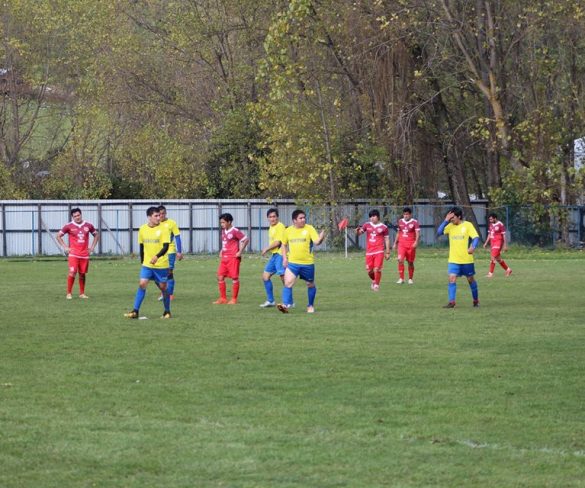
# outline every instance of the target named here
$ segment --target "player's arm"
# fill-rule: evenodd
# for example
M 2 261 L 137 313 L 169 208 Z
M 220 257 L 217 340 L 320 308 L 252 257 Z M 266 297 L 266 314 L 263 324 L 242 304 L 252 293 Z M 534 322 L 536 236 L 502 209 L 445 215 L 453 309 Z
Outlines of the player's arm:
M 490 241 L 491 236 L 490 235 L 488 231 L 487 237 L 484 243 L 483 247 L 486 248 L 487 246 Z
M 245 249 L 249 243 L 249 238 L 246 236 L 244 236 L 239 242 L 239 249 L 237 253 L 236 252 L 236 257 L 241 257 L 242 254 Z
M 274 249 L 276 249 L 280 247 L 281 245 L 281 241 L 279 240 L 275 240 L 268 246 L 264 248 L 261 252 L 262 257 L 263 256 L 268 252 Z
M 154 256 L 151 259 L 150 264 L 156 264 L 156 263 L 160 257 L 164 256 L 168 251 L 170 246 L 170 242 L 165 242 L 162 247 L 160 251 Z
M 288 264 L 288 253 L 287 244 L 285 244 L 284 241 L 281 245 L 282 255 L 282 260 L 284 269 L 285 268 L 287 268 Z
M 389 260 L 391 256 L 391 251 L 390 238 L 387 234 L 384 239 L 385 239 L 385 259 L 388 260 Z
M 396 233 L 395 239 L 392 248 L 395 249 L 396 249 L 399 241 L 400 232 L 399 229 Z
M 470 234 L 470 238 L 472 238 L 472 241 L 470 246 L 468 249 L 468 254 L 473 254 L 475 250 L 479 244 L 480 240 L 479 235 L 476 230 L 472 226 L 472 231 Z
M 363 226 L 359 226 L 355 229 L 355 233 L 359 236 L 364 233 L 364 231 Z
M 57 233 L 56 238 L 59 244 L 67 254 L 69 252 L 69 248 L 63 239 L 63 235 L 62 231 L 59 231 L 59 233 Z
M 183 256 L 182 249 L 182 243 L 181 239 L 180 234 L 175 234 L 174 237 L 177 252 L 176 253 L 177 258 L 178 260 L 182 260 Z
M 437 237 L 444 235 L 444 231 L 447 226 L 451 220 L 455 215 L 453 212 L 448 212 L 445 217 L 444 221 L 441 224 L 437 230 Z
M 144 244 L 142 243 L 139 244 L 140 252 L 140 260 L 141 266 L 144 262 Z
M 318 238 L 313 243 L 317 246 L 321 244 L 324 241 L 325 237 L 325 231 L 323 230 L 318 234 Z
M 92 243 L 89 249 L 89 253 L 92 254 L 95 248 L 99 242 L 100 240 L 100 233 L 97 231 L 95 231 L 94 230 Z
M 420 238 L 420 230 L 418 227 L 415 231 L 415 240 L 413 244 L 413 248 L 417 248 Z

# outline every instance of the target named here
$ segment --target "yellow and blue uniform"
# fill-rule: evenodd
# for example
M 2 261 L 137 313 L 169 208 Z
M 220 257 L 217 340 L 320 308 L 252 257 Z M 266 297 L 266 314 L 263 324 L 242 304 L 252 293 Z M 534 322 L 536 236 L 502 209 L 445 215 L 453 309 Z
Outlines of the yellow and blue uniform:
M 163 226 L 169 230 L 171 239 L 168 254 L 175 254 L 178 252 L 182 252 L 180 240 L 180 230 L 176 222 L 172 219 L 167 219 L 159 223 Z
M 473 254 L 469 254 L 468 250 L 471 245 L 473 240 L 480 237 L 473 225 L 466 221 L 464 221 L 457 225 L 450 223 L 444 228 L 443 233 L 449 236 L 449 263 L 460 264 L 469 264 L 474 263 L 474 258 Z
M 269 245 L 276 241 L 280 241 L 282 243 L 286 229 L 286 227 L 280 221 L 276 225 L 272 226 L 268 229 L 269 239 Z M 279 247 L 272 249 L 271 252 L 273 255 L 278 254 L 282 255 L 282 250 L 280 245 Z
M 282 262 L 282 250 L 281 246 L 279 246 L 270 250 L 271 256 L 265 267 L 264 272 L 271 274 L 276 274 L 281 277 L 285 271 Z M 270 246 L 277 241 L 283 242 L 286 227 L 280 221 L 277 224 L 272 226 L 268 229 L 269 241 Z M 267 289 L 267 293 L 271 296 L 270 290 Z M 264 286 L 269 286 L 266 281 Z
M 145 224 L 140 227 L 138 235 L 138 241 L 143 247 L 144 254 L 142 264 L 143 267 L 155 269 L 168 269 L 169 265 L 168 252 L 159 258 L 155 264 L 150 263 L 151 259 L 161 251 L 165 243 L 170 245 L 171 239 L 169 231 L 165 226 L 159 225 L 151 227 L 147 224 Z
M 319 235 L 313 226 L 306 224 L 304 227 L 300 228 L 293 226 L 289 226 L 284 233 L 282 243 L 288 246 L 288 259 L 289 263 L 303 265 L 314 265 L 313 243 L 319 240 Z

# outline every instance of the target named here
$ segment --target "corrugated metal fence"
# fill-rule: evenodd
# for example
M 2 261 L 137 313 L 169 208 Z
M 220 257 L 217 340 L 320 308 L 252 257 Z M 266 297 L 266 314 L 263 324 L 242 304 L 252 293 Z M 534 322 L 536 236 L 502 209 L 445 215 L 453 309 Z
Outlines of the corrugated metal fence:
M 45 255 L 62 254 L 54 236 L 64 224 L 70 221 L 70 208 L 81 207 L 84 220 L 94 224 L 101 234 L 101 239 L 97 250 L 98 254 L 124 255 L 137 252 L 137 230 L 146 220 L 146 210 L 149 206 L 163 204 L 167 207 L 169 217 L 177 221 L 180 228 L 184 252 L 193 253 L 214 253 L 219 251 L 220 241 L 218 218 L 221 213 L 228 212 L 234 216 L 234 224 L 248 234 L 251 241 L 249 250 L 257 252 L 267 245 L 267 228 L 266 211 L 271 207 L 278 207 L 283 224 L 291 224 L 291 214 L 294 209 L 301 208 L 307 212 L 307 221 L 316 227 L 330 229 L 329 238 L 325 241 L 324 249 L 343 249 L 343 236 L 337 232 L 337 222 L 348 216 L 351 228 L 367 220 L 367 214 L 371 208 L 379 208 L 383 216 L 382 221 L 396 223 L 402 212 L 402 206 L 374 205 L 366 201 L 354 201 L 334 206 L 297 205 L 292 200 L 280 200 L 269 202 L 262 200 L 184 200 L 152 201 L 113 200 L 71 201 L 0 201 L 0 256 Z M 438 206 L 435 202 L 419 201 L 412 206 L 414 215 L 421 225 L 421 243 L 429 245 L 436 243 L 435 230 L 451 203 L 442 201 Z M 584 212 L 582 207 L 570 208 L 569 217 L 572 223 L 570 233 L 571 241 L 581 242 Z M 480 226 L 480 233 L 485 236 L 488 209 L 484 200 L 473 203 L 473 210 Z M 510 228 L 508 208 L 503 207 L 497 211 L 501 220 Z M 364 246 L 363 236 L 358 241 L 350 231 L 350 245 Z

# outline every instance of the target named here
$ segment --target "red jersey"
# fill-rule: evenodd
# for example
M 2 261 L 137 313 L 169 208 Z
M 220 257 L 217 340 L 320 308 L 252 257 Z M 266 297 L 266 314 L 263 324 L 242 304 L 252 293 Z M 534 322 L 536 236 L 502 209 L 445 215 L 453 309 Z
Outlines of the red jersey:
M 383 253 L 385 249 L 385 238 L 390 235 L 388 228 L 384 223 L 373 224 L 370 222 L 365 222 L 361 228 L 366 235 L 366 255 L 370 255 Z
M 247 239 L 247 236 L 241 231 L 235 227 L 231 227 L 229 230 L 222 229 L 222 244 L 221 257 L 226 258 L 235 257 L 239 249 L 239 244 L 241 240 Z
M 65 234 L 69 234 L 69 249 L 70 247 L 69 257 L 85 258 L 89 258 L 89 251 L 88 247 L 89 241 L 89 234 L 96 235 L 96 228 L 90 223 L 84 221 L 78 225 L 73 221 L 63 226 L 59 233 L 60 236 L 64 236 Z
M 399 245 L 408 245 L 413 244 L 416 240 L 417 235 L 420 231 L 420 227 L 418 221 L 415 219 L 411 219 L 407 221 L 403 218 L 398 221 L 398 241 Z
M 505 227 L 503 223 L 498 220 L 495 224 L 490 224 L 488 230 L 490 239 L 490 243 L 493 247 L 494 245 L 499 246 L 503 243 L 504 237 L 506 231 Z

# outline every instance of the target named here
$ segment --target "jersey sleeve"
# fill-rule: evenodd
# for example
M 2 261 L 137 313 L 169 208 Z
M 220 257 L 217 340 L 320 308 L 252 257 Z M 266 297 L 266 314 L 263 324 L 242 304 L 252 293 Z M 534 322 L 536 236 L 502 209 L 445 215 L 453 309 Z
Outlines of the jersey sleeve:
M 312 241 L 315 242 L 319 240 L 319 235 L 316 230 L 313 226 L 310 226 L 309 233 L 309 235 Z
M 144 242 L 143 236 L 143 232 L 142 227 L 139 229 L 138 236 L 138 240 L 139 244 L 143 244 Z
M 237 228 L 237 232 L 234 233 L 235 237 L 239 240 L 237 241 L 243 241 L 241 240 L 247 239 L 247 237 L 245 233 L 238 229 Z
M 450 223 L 444 228 L 443 233 L 444 235 L 448 235 L 449 234 L 451 229 L 453 228 L 453 224 L 451 223 Z
M 164 228 L 164 232 L 161 234 L 161 238 L 160 242 L 163 244 L 168 243 L 170 244 L 171 240 L 171 234 L 170 229 L 166 228 Z
M 470 230 L 469 228 L 468 234 L 469 232 L 469 237 L 472 239 L 478 238 L 479 236 L 475 228 L 472 224 L 469 224 Z
M 179 236 L 180 234 L 180 230 L 176 222 L 174 220 L 173 222 L 170 229 L 171 233 L 175 236 Z
M 418 221 L 419 220 L 414 220 L 414 229 L 416 232 L 420 232 L 420 225 Z
M 94 225 L 90 223 L 88 223 L 88 227 L 89 231 L 94 236 L 97 231 Z
M 383 231 L 382 234 L 384 237 L 389 236 L 389 230 L 388 226 L 384 225 Z
M 59 234 L 61 236 L 63 236 L 69 232 L 69 224 L 66 224 L 60 229 Z

